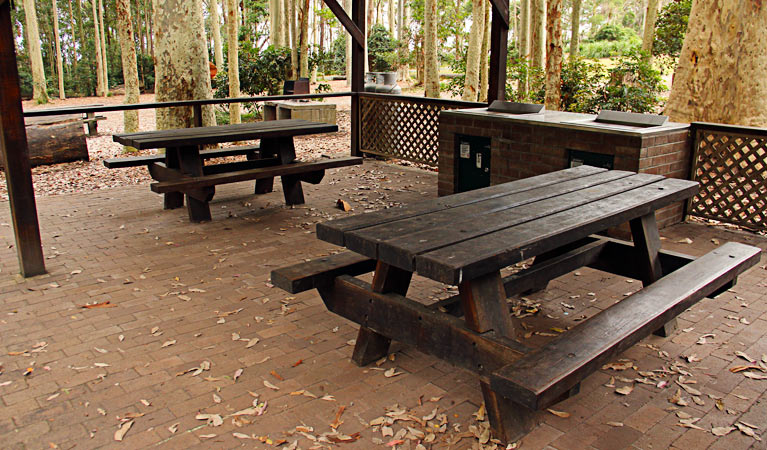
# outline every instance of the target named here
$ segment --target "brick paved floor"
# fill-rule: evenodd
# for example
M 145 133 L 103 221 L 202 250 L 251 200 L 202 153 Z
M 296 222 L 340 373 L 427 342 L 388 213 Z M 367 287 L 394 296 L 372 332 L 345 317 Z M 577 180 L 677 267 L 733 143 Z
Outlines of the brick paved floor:
M 351 202 L 357 212 L 436 195 L 436 174 L 368 161 L 363 166 L 332 171 L 319 186 L 305 186 L 307 204 L 293 209 L 284 207 L 281 190 L 255 198 L 248 183 L 218 187 L 211 223 L 189 224 L 185 210 L 162 211 L 160 198 L 142 186 L 38 199 L 48 274 L 26 280 L 19 278 L 7 203 L 0 205 L 0 367 L 0 448 L 147 447 L 159 444 L 168 448 L 273 448 L 273 444 L 245 438 L 284 439 L 305 449 L 323 444 L 309 439 L 329 432 L 340 406 L 345 406 L 338 431 L 347 435 L 360 432 L 360 440 L 338 448 L 370 448 L 393 439 L 366 424 L 396 404 L 424 417 L 437 407 L 449 422 L 445 433 L 439 433 L 431 448 L 473 448 L 478 440 L 461 435 L 475 426 L 481 396 L 475 376 L 395 342 L 395 360 L 362 369 L 349 362 L 356 326 L 327 312 L 314 291 L 292 297 L 268 284 L 270 269 L 329 253 L 334 246 L 315 240 L 313 223 L 346 214 L 333 207 L 339 197 Z M 649 337 L 621 355 L 644 371 L 683 363 L 702 394 L 697 402 L 674 410 L 668 400 L 676 390 L 637 383 L 630 396 L 618 396 L 607 384 L 613 376 L 617 387 L 638 376 L 634 371 L 600 371 L 583 381 L 580 394 L 554 407 L 571 417 L 540 413 L 540 425 L 520 443 L 522 448 L 539 449 L 767 448 L 767 381 L 749 379 L 727 369 L 746 362 L 735 355 L 738 350 L 758 359 L 767 353 L 767 270 L 760 266 L 741 276 L 739 286 L 715 300 L 706 299 L 680 316 L 680 329 L 670 338 Z M 543 306 L 537 318 L 523 319 L 534 331 L 571 325 L 622 298 L 642 284 L 585 269 L 553 281 L 547 290 L 530 298 Z M 687 224 L 663 230 L 664 247 L 699 255 L 725 241 L 736 240 L 767 248 L 767 242 L 758 236 Z M 417 278 L 408 295 L 432 300 L 446 293 L 446 288 Z M 709 430 L 740 421 L 756 425 L 761 442 L 736 430 L 718 439 Z M 252 405 L 254 393 L 269 404 L 262 416 L 245 416 L 236 425 L 229 415 Z M 122 443 L 113 440 L 121 418 L 135 417 Z M 225 422 L 216 428 L 194 417 L 199 413 L 220 414 Z M 686 413 L 704 430 L 677 426 Z M 83 309 L 81 305 L 108 301 L 114 308 Z M 525 342 L 535 346 L 551 338 L 534 334 Z M 199 374 L 177 374 L 209 364 L 211 368 Z M 403 374 L 387 379 L 382 370 L 393 367 Z M 395 434 L 413 422 L 397 421 L 392 430 Z M 325 399 L 291 394 L 302 390 Z M 416 448 L 407 438 L 399 448 Z M 701 336 L 711 333 L 705 344 L 696 344 Z M 692 245 L 678 242 L 689 236 Z M 292 432 L 299 425 L 306 434 Z

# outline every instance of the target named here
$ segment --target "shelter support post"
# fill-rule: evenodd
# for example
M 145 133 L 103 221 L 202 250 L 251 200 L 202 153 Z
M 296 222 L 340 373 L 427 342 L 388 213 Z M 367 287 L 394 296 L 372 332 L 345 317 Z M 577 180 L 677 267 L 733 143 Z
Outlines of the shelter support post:
M 14 38 L 12 30 L 10 2 L 3 0 L 0 4 L 0 112 L 0 153 L 5 171 L 12 219 L 15 235 L 17 252 L 22 276 L 29 277 L 45 273 L 45 268 L 28 151 L 28 147 L 21 103 L 20 86 L 14 44 Z
M 359 30 L 362 38 L 362 43 L 356 39 L 352 39 L 352 73 L 351 88 L 352 92 L 351 103 L 351 156 L 362 156 L 360 145 L 361 129 L 361 121 L 360 100 L 359 93 L 364 91 L 364 71 L 365 67 L 364 60 L 365 55 L 364 46 L 366 38 L 366 30 L 365 23 L 366 17 L 365 0 L 352 0 L 352 20 Z
M 492 0 L 491 39 L 491 47 L 488 82 L 488 103 L 492 103 L 495 100 L 505 100 L 505 91 L 507 60 L 507 44 L 509 29 L 509 4 L 508 0 Z

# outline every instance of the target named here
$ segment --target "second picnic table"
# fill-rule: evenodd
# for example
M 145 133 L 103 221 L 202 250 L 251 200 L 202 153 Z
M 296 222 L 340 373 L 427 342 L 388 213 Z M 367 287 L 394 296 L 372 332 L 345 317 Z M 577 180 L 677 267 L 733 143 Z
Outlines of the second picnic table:
M 485 188 L 318 224 L 318 238 L 353 250 L 272 271 L 272 284 L 293 293 L 316 288 L 329 310 L 361 325 L 351 360 L 362 366 L 387 355 L 392 338 L 478 374 L 494 436 L 511 443 L 532 428 L 536 412 L 578 392 L 579 382 L 613 357 L 652 332 L 667 336 L 677 315 L 705 296 L 716 296 L 734 282 L 737 275 L 759 261 L 760 249 L 730 242 L 699 258 L 662 250 L 654 211 L 693 196 L 698 190 L 697 182 L 583 166 Z M 524 331 L 512 321 L 507 297 L 544 288 L 550 280 L 585 266 L 641 280 L 643 289 L 578 324 L 539 349 L 531 349 L 520 342 Z M 428 306 L 406 296 L 413 273 L 459 288 L 459 295 Z M 633 243 L 593 235 L 629 221 Z M 535 257 L 531 268 L 503 277 L 501 272 L 505 267 Z M 355 277 L 374 270 L 371 285 Z
M 107 167 L 112 168 L 147 165 L 152 178 L 157 181 L 150 186 L 154 192 L 165 194 L 164 206 L 167 210 L 183 206 L 185 194 L 190 221 L 197 222 L 211 220 L 209 203 L 215 192 L 216 185 L 257 179 L 256 193 L 271 192 L 274 177 L 280 175 L 287 205 L 304 204 L 301 182 L 320 183 L 325 169 L 360 164 L 363 159 L 356 157 L 329 158 L 312 162 L 297 162 L 293 138 L 298 136 L 334 132 L 338 131 L 338 126 L 301 120 L 278 120 L 272 121 L 153 131 L 114 135 L 114 141 L 139 149 L 166 148 L 165 155 L 142 157 L 109 159 L 104 162 Z M 260 145 L 236 149 L 200 150 L 205 145 L 252 140 L 260 138 Z M 206 158 L 243 154 L 248 156 L 249 160 L 211 165 L 203 165 Z

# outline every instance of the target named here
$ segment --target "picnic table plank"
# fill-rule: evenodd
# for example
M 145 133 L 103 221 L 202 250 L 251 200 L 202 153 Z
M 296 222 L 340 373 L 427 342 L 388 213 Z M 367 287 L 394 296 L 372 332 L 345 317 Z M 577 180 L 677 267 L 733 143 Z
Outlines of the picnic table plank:
M 186 128 L 154 131 L 115 135 L 114 140 L 124 145 L 128 145 L 138 149 L 158 148 L 171 146 L 202 145 L 262 138 L 289 137 L 338 131 L 337 125 L 317 123 L 299 119 L 281 121 L 259 122 L 209 127 Z
M 461 215 L 453 218 L 452 222 L 446 221 L 429 229 L 393 238 L 378 245 L 378 257 L 390 263 L 414 270 L 416 257 L 420 255 L 505 229 L 604 199 L 620 193 L 632 191 L 662 180 L 662 176 L 643 174 L 634 175 L 550 198 L 481 216 L 481 220 L 477 220 L 477 214 Z
M 664 179 L 658 182 L 547 216 L 416 256 L 415 269 L 419 274 L 447 284 L 458 284 L 464 280 L 468 280 L 580 239 L 592 234 L 645 215 L 669 204 L 689 198 L 698 191 L 698 183 L 690 181 L 677 179 Z
M 503 196 L 510 195 L 530 190 L 608 171 L 605 169 L 584 165 L 581 166 L 496 185 L 479 190 L 469 191 L 440 198 L 421 201 L 400 207 L 387 209 L 370 213 L 361 214 L 317 224 L 317 237 L 322 240 L 345 247 L 345 233 L 371 226 L 387 223 L 437 211 L 454 208 Z
M 449 243 L 454 242 L 447 235 L 456 241 L 470 238 L 505 227 L 508 220 L 498 218 L 511 215 L 513 222 L 520 220 L 520 216 L 533 218 L 540 215 L 548 208 L 553 207 L 557 209 L 573 207 L 596 191 L 599 198 L 642 184 L 660 180 L 660 176 L 639 176 L 631 172 L 617 171 L 610 171 L 508 195 L 460 206 L 445 210 L 437 211 L 352 231 L 346 233 L 345 244 L 350 249 L 370 257 L 379 257 L 381 244 L 386 243 L 399 249 L 408 248 L 409 243 L 419 247 L 427 247 L 435 239 Z M 401 265 L 396 259 L 392 259 L 391 263 L 412 271 L 412 265 Z

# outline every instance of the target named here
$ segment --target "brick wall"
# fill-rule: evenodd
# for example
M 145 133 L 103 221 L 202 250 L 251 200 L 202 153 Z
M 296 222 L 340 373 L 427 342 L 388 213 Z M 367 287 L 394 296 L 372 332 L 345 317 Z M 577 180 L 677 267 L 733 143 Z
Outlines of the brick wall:
M 460 117 L 441 114 L 439 124 L 439 164 L 438 195 L 454 194 L 457 181 L 455 135 L 462 135 L 491 137 L 491 184 L 497 184 L 568 168 L 568 149 L 614 155 L 614 169 L 656 174 L 669 177 L 689 179 L 691 155 L 691 140 L 687 129 L 675 129 L 664 135 L 648 137 L 648 136 L 605 133 L 599 130 L 578 130 L 543 124 L 515 123 L 504 120 L 471 116 Z M 685 207 L 680 203 L 657 211 L 656 216 L 659 226 L 664 227 L 681 221 Z

